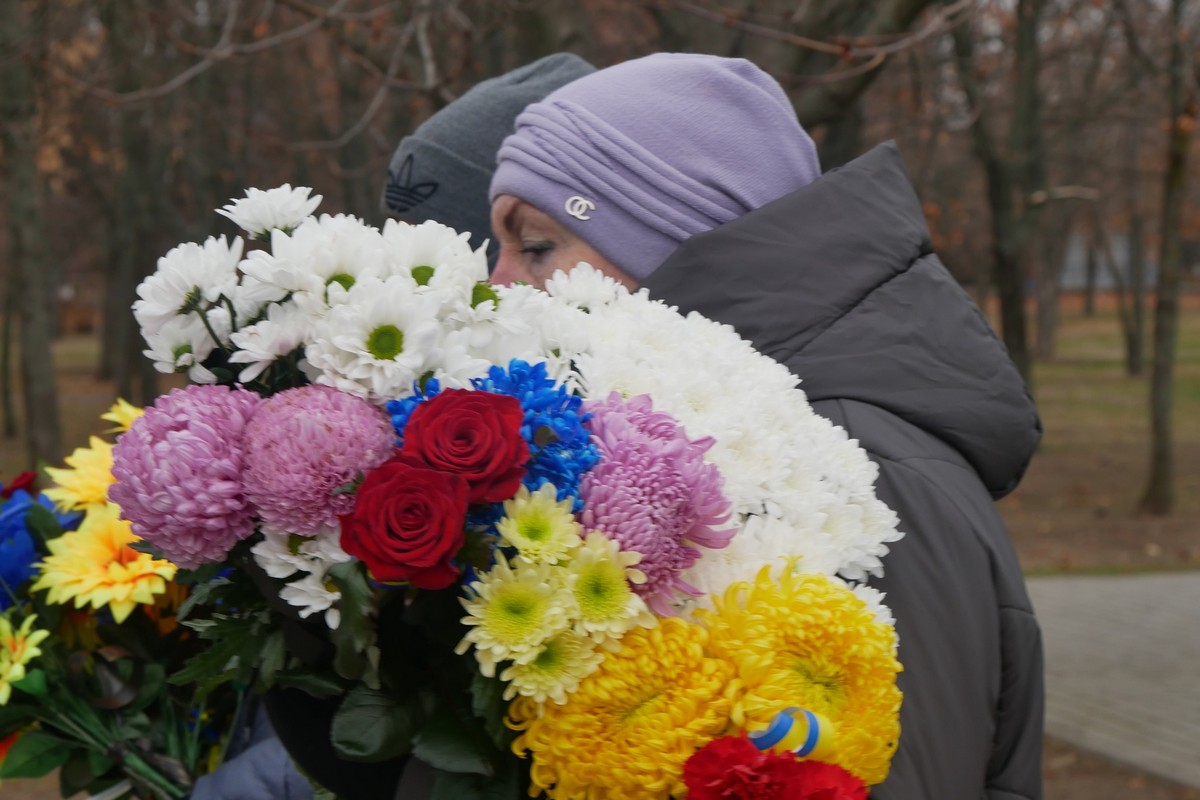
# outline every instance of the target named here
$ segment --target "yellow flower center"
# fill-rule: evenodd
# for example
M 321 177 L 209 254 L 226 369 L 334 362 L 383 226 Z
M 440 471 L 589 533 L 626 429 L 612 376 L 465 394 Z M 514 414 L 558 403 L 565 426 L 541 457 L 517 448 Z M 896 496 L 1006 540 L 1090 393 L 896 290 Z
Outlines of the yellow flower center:
M 539 625 L 546 612 L 547 604 L 545 598 L 539 595 L 535 587 L 518 584 L 511 584 L 504 587 L 501 592 L 487 608 L 484 614 L 484 621 L 491 635 L 500 643 L 511 646 L 522 642 L 531 635 L 539 632 Z
M 575 587 L 575 595 L 583 618 L 591 621 L 614 618 L 624 613 L 631 590 L 626 582 L 622 568 L 617 564 L 610 562 L 600 562 L 592 565 L 580 575 Z
M 519 525 L 519 533 L 525 538 L 532 542 L 539 543 L 548 539 L 551 533 L 551 527 L 548 520 L 544 517 L 540 515 L 531 515 L 520 520 Z

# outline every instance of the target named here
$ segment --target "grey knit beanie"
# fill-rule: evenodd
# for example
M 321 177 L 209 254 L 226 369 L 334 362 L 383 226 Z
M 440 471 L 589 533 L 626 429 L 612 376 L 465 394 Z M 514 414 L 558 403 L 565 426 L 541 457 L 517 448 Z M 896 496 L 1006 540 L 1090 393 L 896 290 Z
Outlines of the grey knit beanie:
M 470 231 L 474 247 L 492 238 L 488 248 L 489 263 L 495 263 L 496 245 L 490 234 L 490 208 L 488 192 L 501 142 L 512 132 L 515 118 L 530 104 L 539 101 L 562 86 L 595 71 L 594 67 L 574 54 L 558 53 L 482 82 L 423 122 L 411 135 L 402 139 L 392 158 L 381 202 L 384 213 L 412 223 L 433 219 L 460 231 Z

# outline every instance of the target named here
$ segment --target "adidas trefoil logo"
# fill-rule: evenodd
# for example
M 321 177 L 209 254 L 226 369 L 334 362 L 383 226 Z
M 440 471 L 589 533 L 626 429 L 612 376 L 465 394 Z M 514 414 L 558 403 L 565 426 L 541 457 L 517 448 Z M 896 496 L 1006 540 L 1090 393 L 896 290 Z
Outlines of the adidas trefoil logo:
M 409 154 L 403 162 L 398 172 L 388 171 L 388 181 L 385 191 L 385 202 L 390 209 L 397 213 L 405 213 L 431 197 L 435 194 L 439 186 L 437 182 L 412 183 L 413 163 L 413 155 Z

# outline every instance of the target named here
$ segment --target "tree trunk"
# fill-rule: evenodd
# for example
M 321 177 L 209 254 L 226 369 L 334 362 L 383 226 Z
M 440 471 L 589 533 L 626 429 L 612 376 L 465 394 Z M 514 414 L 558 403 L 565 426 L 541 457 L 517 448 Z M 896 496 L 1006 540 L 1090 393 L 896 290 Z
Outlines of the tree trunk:
M 1141 377 L 1145 371 L 1145 279 L 1144 222 L 1140 202 L 1140 175 L 1138 171 L 1140 128 L 1133 125 L 1129 150 L 1130 164 L 1127 182 L 1129 189 L 1127 194 L 1128 202 L 1129 229 L 1128 236 L 1129 281 L 1132 313 L 1131 328 L 1126 337 L 1126 364 L 1127 374 L 1133 377 Z
M 1041 238 L 1041 256 L 1036 287 L 1036 358 L 1040 361 L 1052 361 L 1056 353 L 1055 343 L 1059 324 L 1059 305 L 1060 289 L 1066 244 L 1074 226 L 1075 214 L 1071 210 L 1060 209 L 1049 217 Z
M 1085 317 L 1090 318 L 1094 317 L 1096 310 L 1096 299 L 1098 268 L 1096 253 L 1093 247 L 1087 246 L 1086 254 L 1085 269 L 1084 308 L 1083 312 Z
M 3 327 L 0 331 L 0 401 L 3 405 L 2 410 L 3 438 L 15 438 L 17 429 L 16 425 L 15 404 L 12 362 L 13 343 L 12 336 L 14 318 L 16 314 L 16 293 L 10 280 L 6 289 L 3 310 Z
M 1150 391 L 1151 440 L 1151 471 L 1140 509 L 1155 515 L 1167 515 L 1173 511 L 1175 500 L 1175 471 L 1172 428 L 1174 371 L 1178 326 L 1178 312 L 1182 263 L 1182 209 L 1186 188 L 1188 147 L 1197 116 L 1195 95 L 1185 89 L 1186 73 L 1190 59 L 1185 55 L 1183 17 L 1185 0 L 1171 0 L 1172 33 L 1169 62 L 1169 131 L 1160 234 L 1161 250 L 1158 287 L 1155 309 L 1152 372 Z
M 0 138 L 0 146 L 8 166 L 6 191 L 12 255 L 21 312 L 19 332 L 22 391 L 29 463 L 57 462 L 62 455 L 52 344 L 55 322 L 53 287 L 41 256 L 41 189 L 36 171 L 37 138 L 33 80 L 29 65 L 29 48 L 34 39 L 32 21 L 22 13 L 20 0 L 0 0 Z

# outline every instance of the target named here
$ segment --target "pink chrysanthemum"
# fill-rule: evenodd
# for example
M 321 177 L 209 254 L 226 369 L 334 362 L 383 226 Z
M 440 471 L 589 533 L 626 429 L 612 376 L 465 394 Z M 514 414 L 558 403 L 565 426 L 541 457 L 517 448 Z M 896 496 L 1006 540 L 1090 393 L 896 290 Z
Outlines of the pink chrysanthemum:
M 354 505 L 354 495 L 343 488 L 392 456 L 394 435 L 388 417 L 364 399 L 324 386 L 307 386 L 283 392 L 266 400 L 246 427 L 244 484 L 247 498 L 264 522 L 291 533 L 310 535 L 337 524 L 339 515 L 350 513 Z
M 735 531 L 721 528 L 730 520 L 730 503 L 722 493 L 723 479 L 715 466 L 704 463 L 703 456 L 713 443 L 711 438 L 689 441 L 681 425 L 667 413 L 654 411 L 649 396 L 643 395 L 624 401 L 614 392 L 606 401 L 585 403 L 585 410 L 593 415 L 588 424 L 601 455 L 600 463 L 585 475 L 580 489 L 584 505 L 581 521 L 586 529 L 600 531 L 619 542 L 621 549 L 643 554 L 637 567 L 648 579 L 634 588 L 658 615 L 671 615 L 670 603 L 677 591 L 696 595 L 699 591 L 678 577 L 702 555 L 696 546 L 720 548 L 728 544 Z
M 242 480 L 243 462 L 242 438 L 246 424 L 263 399 L 249 391 L 213 385 L 192 385 L 160 397 L 114 446 L 112 473 L 117 482 L 109 489 L 109 498 L 120 506 L 123 518 L 129 520 L 136 534 L 160 549 L 169 560 L 186 569 L 221 560 L 236 543 L 254 532 L 251 511 L 245 499 Z

